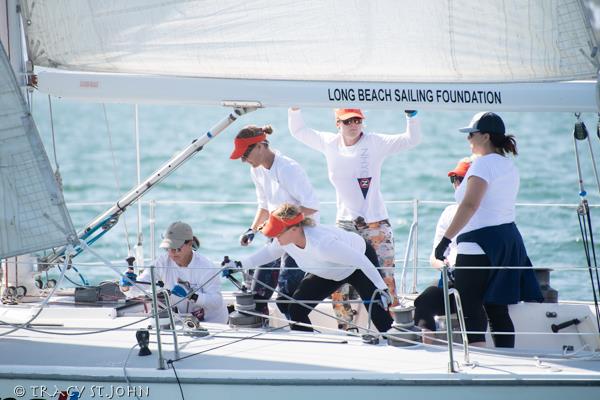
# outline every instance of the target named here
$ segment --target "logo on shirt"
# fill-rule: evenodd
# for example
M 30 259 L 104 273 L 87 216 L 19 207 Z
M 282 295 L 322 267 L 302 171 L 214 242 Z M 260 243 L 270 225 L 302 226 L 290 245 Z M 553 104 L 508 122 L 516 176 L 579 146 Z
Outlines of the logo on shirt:
M 369 190 L 371 181 L 372 178 L 370 177 L 366 178 L 357 178 L 358 183 L 361 190 L 363 194 L 363 197 L 366 199 L 367 194 Z

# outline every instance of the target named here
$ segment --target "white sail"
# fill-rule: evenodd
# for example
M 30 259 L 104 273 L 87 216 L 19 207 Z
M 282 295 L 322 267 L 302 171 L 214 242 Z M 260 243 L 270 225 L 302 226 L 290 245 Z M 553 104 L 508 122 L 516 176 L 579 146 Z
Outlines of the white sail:
M 243 1 L 133 0 L 124 1 L 104 0 L 25 0 L 23 13 L 30 56 L 35 65 L 69 70 L 216 78 L 368 82 L 466 82 L 470 83 L 535 82 L 596 79 L 596 68 L 588 58 L 597 40 L 586 18 L 587 9 L 580 0 L 466 0 L 406 1 L 388 0 L 368 1 L 324 0 L 288 1 L 248 0 Z
M 13 72 L 3 48 L 0 45 L 0 259 L 64 245 L 77 238 L 61 192 L 52 173 L 51 167 L 38 132 L 20 91 Z

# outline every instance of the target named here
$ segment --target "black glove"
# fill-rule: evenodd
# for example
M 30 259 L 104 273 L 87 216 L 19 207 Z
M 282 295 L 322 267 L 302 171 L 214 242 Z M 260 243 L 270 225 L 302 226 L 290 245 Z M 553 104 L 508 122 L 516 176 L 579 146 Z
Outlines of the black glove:
M 231 275 L 233 273 L 238 271 L 242 269 L 242 264 L 240 261 L 236 261 L 230 260 L 228 256 L 225 256 L 221 264 L 222 267 L 226 267 L 222 270 L 222 275 L 223 277 L 227 277 Z
M 451 240 L 444 236 L 438 244 L 435 249 L 435 253 L 434 254 L 436 259 L 443 261 L 445 260 L 445 253 L 447 249 L 451 242 Z
M 239 241 L 242 246 L 248 246 L 253 240 L 255 235 L 255 231 L 251 228 L 248 229 L 248 230 L 243 233 L 240 237 Z
M 413 117 L 417 115 L 417 110 L 404 110 L 405 114 L 409 117 Z

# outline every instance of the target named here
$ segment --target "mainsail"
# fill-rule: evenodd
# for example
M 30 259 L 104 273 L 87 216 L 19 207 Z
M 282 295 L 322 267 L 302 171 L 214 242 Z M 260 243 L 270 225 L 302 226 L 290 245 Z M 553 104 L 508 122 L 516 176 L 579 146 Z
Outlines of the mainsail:
M 103 102 L 162 103 L 217 105 L 225 101 L 254 101 L 266 106 L 340 107 L 355 106 L 370 108 L 469 109 L 557 111 L 597 111 L 596 90 L 598 34 L 590 23 L 592 2 L 580 0 L 448 0 L 413 2 L 390 0 L 367 1 L 323 0 L 289 1 L 248 0 L 242 1 L 163 0 L 95 1 L 61 0 L 22 0 L 22 11 L 29 58 L 38 67 L 39 90 L 56 96 Z
M 76 239 L 75 231 L 65 205 L 62 194 L 52 173 L 52 169 L 36 127 L 22 95 L 3 47 L 0 50 L 0 235 L 0 259 L 64 245 Z
M 35 65 L 69 70 L 196 77 L 325 81 L 414 82 L 529 82 L 595 79 L 597 68 L 590 62 L 589 55 L 597 41 L 588 21 L 586 8 L 581 0 L 460 0 L 414 1 L 380 0 L 376 1 L 316 0 L 297 1 L 239 0 L 204 1 L 176 0 L 81 1 L 77 0 L 25 0 L 23 10 L 30 57 Z

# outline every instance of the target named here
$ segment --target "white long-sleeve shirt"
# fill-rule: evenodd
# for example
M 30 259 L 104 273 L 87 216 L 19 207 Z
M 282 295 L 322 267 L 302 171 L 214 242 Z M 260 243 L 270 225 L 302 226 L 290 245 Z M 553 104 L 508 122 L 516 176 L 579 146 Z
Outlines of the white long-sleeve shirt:
M 290 158 L 275 152 L 275 157 L 272 165 L 270 169 L 259 166 L 255 168 L 251 168 L 251 176 L 256 188 L 256 194 L 259 208 L 264 209 L 271 212 L 284 203 L 289 203 L 311 209 L 319 210 L 319 201 L 315 191 L 302 167 L 297 162 Z M 318 222 L 319 216 L 318 212 L 310 216 Z
M 203 307 L 205 314 L 205 321 L 224 323 L 227 321 L 228 314 L 221 295 L 220 279 L 218 275 L 212 279 L 209 279 L 220 270 L 211 261 L 194 251 L 192 259 L 190 263 L 187 267 L 180 267 L 170 258 L 167 253 L 161 255 L 154 261 L 155 269 L 155 279 L 163 281 L 166 289 L 171 290 L 174 286 L 183 282 L 188 282 L 192 290 L 200 289 L 195 292 L 200 295 L 197 303 L 184 301 L 180 303 L 178 308 L 180 312 L 191 312 L 194 308 Z M 138 278 L 139 281 L 150 282 L 151 278 L 150 268 L 145 268 Z M 173 300 L 181 299 L 173 296 Z
M 282 245 L 275 239 L 253 254 L 240 260 L 244 269 L 250 269 L 267 263 L 279 258 L 285 253 L 289 254 L 296 262 L 300 269 L 325 279 L 340 281 L 351 275 L 356 269 L 360 269 L 373 283 L 378 289 L 387 289 L 386 285 L 376 268 L 365 255 L 366 245 L 364 239 L 355 233 L 331 226 L 318 225 L 313 227 L 303 226 L 306 242 L 305 248 L 300 248 L 294 244 Z
M 421 137 L 420 123 L 417 118 L 407 118 L 407 129 L 406 133 L 393 135 L 373 133 L 364 133 L 357 143 L 351 146 L 344 145 L 342 134 L 316 131 L 306 126 L 300 110 L 288 110 L 288 125 L 292 136 L 312 148 L 323 153 L 327 161 L 329 179 L 336 191 L 337 203 L 337 220 L 354 220 L 361 215 L 367 223 L 387 219 L 388 215 L 381 192 L 381 170 L 384 159 L 388 156 L 413 147 L 420 143 Z

